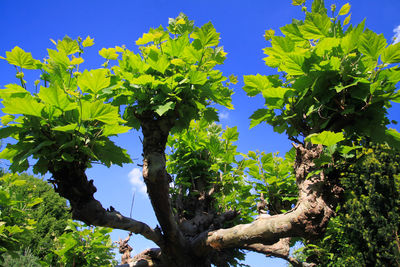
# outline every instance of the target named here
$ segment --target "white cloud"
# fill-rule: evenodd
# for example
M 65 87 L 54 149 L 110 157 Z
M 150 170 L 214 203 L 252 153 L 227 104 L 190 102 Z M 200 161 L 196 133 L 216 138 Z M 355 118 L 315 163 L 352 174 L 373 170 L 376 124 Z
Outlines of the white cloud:
M 143 182 L 142 173 L 141 169 L 137 168 L 133 168 L 128 174 L 129 180 L 134 189 L 147 196 L 147 189 L 145 183 Z
M 393 38 L 394 39 L 394 43 L 399 43 L 400 41 L 400 25 L 398 25 L 393 31 L 395 34 Z
M 228 111 L 224 111 L 220 113 L 219 114 L 219 118 L 222 119 L 228 119 L 229 117 L 229 112 Z

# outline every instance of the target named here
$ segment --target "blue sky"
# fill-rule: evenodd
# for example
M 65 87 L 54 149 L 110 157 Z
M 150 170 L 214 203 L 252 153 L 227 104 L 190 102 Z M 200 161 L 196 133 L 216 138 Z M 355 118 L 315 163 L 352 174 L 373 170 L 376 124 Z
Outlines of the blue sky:
M 291 6 L 291 0 L 214 1 L 206 0 L 201 1 L 187 0 L 149 0 L 145 1 L 127 0 L 48 1 L 0 0 L 0 55 L 4 56 L 5 51 L 9 51 L 16 45 L 33 54 L 34 58 L 41 59 L 46 55 L 46 48 L 54 46 L 48 39 L 61 39 L 65 34 L 73 38 L 80 36 L 84 38 L 89 34 L 95 41 L 95 45 L 87 50 L 83 68 L 99 68 L 103 61 L 97 52 L 102 48 L 125 44 L 130 49 L 134 48 L 134 42 L 152 27 L 167 24 L 169 17 L 175 17 L 182 11 L 199 26 L 210 20 L 221 35 L 221 43 L 228 55 L 224 65 L 220 67 L 226 76 L 234 73 L 239 79 L 239 83 L 231 87 L 234 91 L 233 100 L 235 111 L 220 110 L 222 125 L 237 126 L 240 133 L 240 139 L 237 144 L 239 151 L 244 152 L 257 149 L 269 152 L 286 151 L 292 146 L 285 136 L 274 133 L 269 126 L 261 125 L 249 130 L 249 116 L 257 109 L 262 107 L 264 101 L 260 98 L 249 99 L 241 88 L 243 84 L 243 75 L 254 74 L 275 74 L 275 70 L 266 67 L 262 60 L 264 56 L 262 50 L 267 44 L 262 36 L 267 28 L 277 30 L 282 26 L 290 22 L 292 18 L 302 19 L 303 15 L 298 7 Z M 145 195 L 140 172 L 135 164 L 140 163 L 141 148 L 138 132 L 131 132 L 120 136 L 114 140 L 128 150 L 135 162 L 122 168 L 97 166 L 88 171 L 88 176 L 94 180 L 98 190 L 96 197 L 106 207 L 111 205 L 124 214 L 129 216 L 132 193 L 136 192 L 132 218 L 143 221 L 154 227 L 156 222 L 150 203 Z M 362 0 L 346 1 L 338 0 L 334 2 L 340 7 L 349 1 L 352 6 L 352 23 L 356 24 L 365 18 L 367 27 L 378 33 L 382 33 L 390 41 L 394 36 L 396 27 L 400 35 L 400 0 Z M 264 266 L 286 266 L 283 260 L 266 260 L 264 256 L 255 256 L 251 254 L 245 262 L 253 267 Z M 5 62 L 0 61 L 0 87 L 16 81 L 14 69 Z M 137 253 L 148 247 L 153 247 L 152 243 L 138 236 L 133 236 L 131 245 Z M 400 120 L 400 109 L 397 105 L 390 112 L 390 118 Z M 113 239 L 123 238 L 128 234 L 121 231 L 114 231 L 112 235 Z M 37 76 L 26 74 L 27 80 L 36 80 Z M 328 6 L 334 1 L 326 1 Z

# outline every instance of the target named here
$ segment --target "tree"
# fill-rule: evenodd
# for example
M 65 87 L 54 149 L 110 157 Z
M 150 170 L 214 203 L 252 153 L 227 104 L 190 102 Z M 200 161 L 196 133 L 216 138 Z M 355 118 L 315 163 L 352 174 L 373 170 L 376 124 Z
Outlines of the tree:
M 400 227 L 399 211 L 400 201 L 399 159 L 400 154 L 386 146 L 370 145 L 365 148 L 354 157 L 353 162 L 348 168 L 342 170 L 340 181 L 346 191 L 338 208 L 338 215 L 330 221 L 324 238 L 307 244 L 301 251 L 303 257 L 307 257 L 307 262 L 313 262 L 321 266 L 396 266 L 400 264 L 400 245 L 398 234 Z
M 36 197 L 31 194 L 22 194 L 18 189 L 24 185 L 26 181 L 19 178 L 19 176 L 15 174 L 6 174 L 0 177 L 0 208 L 1 206 L 0 214 L 0 262 L 3 262 L 5 253 L 15 257 L 23 244 L 28 240 L 35 226 L 36 222 L 32 217 L 30 213 L 32 208 L 42 202 L 41 198 Z
M 71 217 L 70 211 L 64 198 L 60 197 L 49 184 L 45 181 L 26 174 L 20 174 L 19 179 L 26 182 L 18 188 L 17 193 L 22 196 L 22 200 L 30 196 L 39 198 L 43 201 L 29 210 L 29 216 L 36 221 L 35 228 L 26 238 L 25 242 L 19 246 L 21 251 L 29 250 L 31 254 L 43 260 L 46 256 L 50 254 L 54 248 L 54 239 L 62 235 L 67 225 L 67 220 L 72 218 Z
M 109 228 L 99 227 L 88 227 L 82 224 L 68 220 L 65 232 L 60 236 L 56 238 L 55 245 L 53 249 L 53 253 L 48 256 L 49 259 L 55 257 L 57 264 L 56 266 L 69 266 L 73 267 L 78 266 L 115 266 L 116 262 L 114 259 L 114 254 L 111 250 L 114 248 L 109 233 L 113 230 Z
M 183 14 L 169 21 L 168 27 L 152 29 L 136 41 L 140 51 L 136 54 L 125 47 L 105 48 L 98 53 L 106 60 L 101 69 L 79 72 L 84 48 L 94 44 L 91 38 L 73 40 L 67 36 L 56 43 L 57 50 L 48 49 L 49 57 L 40 62 L 18 47 L 6 53 L 8 63 L 16 66 L 21 85 L 9 84 L 1 92 L 4 107 L 0 137 L 12 136 L 18 141 L 14 144 L 8 144 L 0 156 L 11 161 L 11 171 L 25 171 L 29 166 L 29 156 L 37 159 L 32 169 L 38 173 L 50 172 L 57 192 L 70 201 L 73 218 L 89 224 L 123 229 L 142 235 L 155 243 L 159 248 L 146 250 L 135 258 L 137 265 L 147 261 L 159 266 L 224 266 L 236 264 L 234 258 L 241 257 L 240 250 L 251 250 L 284 258 L 297 265 L 302 264 L 288 256 L 290 242 L 297 238 L 314 239 L 321 236 L 334 212 L 343 189 L 339 183 L 339 175 L 335 170 L 336 165 L 351 157 L 366 138 L 398 148 L 400 135 L 395 129 L 388 129 L 387 109 L 393 101 L 400 101 L 396 85 L 400 78 L 398 67 L 392 65 L 400 62 L 399 45 L 388 45 L 384 37 L 366 29 L 363 22 L 355 27 L 347 26 L 350 16 L 341 22 L 338 17 L 348 13 L 350 5 L 343 6 L 337 15 L 330 18 L 322 0 L 314 0 L 310 12 L 305 11 L 305 21 L 296 20 L 280 29 L 285 36 L 274 36 L 272 30 L 265 33 L 272 46 L 265 48 L 267 66 L 278 68 L 282 76 L 245 75 L 245 90 L 250 97 L 261 93 L 267 105 L 253 114 L 251 125 L 267 122 L 279 133 L 285 132 L 296 147 L 285 161 L 271 154 L 253 152 L 243 156 L 243 163 L 234 156 L 224 156 L 225 150 L 233 154 L 237 151 L 232 143 L 237 137 L 234 130 L 209 129 L 210 135 L 184 143 L 193 120 L 211 122 L 218 119 L 215 103 L 231 108 L 229 83 L 235 82 L 235 77 L 226 78 L 213 67 L 223 63 L 226 53 L 219 46 L 219 35 L 210 22 L 198 28 Z M 109 137 L 128 131 L 132 127 L 143 132 L 143 175 L 151 202 L 160 226 L 153 229 L 146 224 L 124 216 L 112 208 L 106 209 L 92 196 L 96 190 L 92 180 L 88 181 L 85 172 L 96 161 L 107 166 L 132 162 L 127 152 L 113 143 Z M 29 93 L 22 69 L 38 69 L 43 73 L 35 86 L 42 85 L 36 94 Z M 175 164 L 167 165 L 173 176 L 167 172 L 165 151 L 170 133 L 179 141 L 170 143 L 177 152 L 168 156 Z M 226 204 L 239 207 L 247 206 L 243 216 Z M 267 187 L 255 186 L 256 194 L 251 197 L 254 180 Z M 295 185 L 298 191 L 297 201 L 293 208 L 291 204 L 296 198 L 292 191 Z M 260 203 L 257 218 L 251 213 L 257 209 L 256 200 Z M 304 5 L 305 0 L 293 1 L 294 5 Z M 288 171 L 289 162 L 294 162 L 294 169 Z M 280 178 L 269 183 L 278 173 Z

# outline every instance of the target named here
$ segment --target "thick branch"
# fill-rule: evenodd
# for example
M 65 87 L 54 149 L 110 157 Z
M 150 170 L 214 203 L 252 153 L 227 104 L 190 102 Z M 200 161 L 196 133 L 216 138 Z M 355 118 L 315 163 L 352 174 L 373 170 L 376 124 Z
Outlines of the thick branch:
M 50 181 L 54 184 L 56 192 L 69 200 L 72 210 L 72 215 L 73 219 L 82 221 L 89 225 L 108 227 L 125 230 L 142 235 L 146 238 L 154 242 L 158 245 L 162 245 L 161 234 L 151 228 L 145 223 L 123 216 L 112 208 L 109 210 L 105 210 L 102 206 L 100 202 L 95 199 L 93 195 L 97 190 L 92 180 L 88 181 L 85 171 L 85 166 L 79 162 L 69 162 L 71 163 L 66 163 L 61 167 L 55 168 L 52 166 L 48 167 L 54 178 Z
M 192 245 L 197 253 L 201 254 L 213 249 L 223 249 L 227 248 L 244 247 L 259 243 L 266 245 L 272 245 L 277 242 L 282 238 L 291 237 L 303 237 L 309 239 L 314 238 L 322 234 L 326 227 L 330 217 L 333 215 L 333 203 L 327 203 L 324 196 L 326 192 L 325 183 L 325 176 L 323 172 L 306 179 L 307 175 L 313 171 L 315 167 L 313 160 L 319 157 L 322 152 L 322 147 L 314 146 L 305 147 L 300 144 L 297 148 L 297 154 L 295 167 L 297 184 L 299 188 L 299 199 L 295 208 L 286 213 L 272 216 L 266 215 L 260 215 L 253 223 L 239 225 L 226 229 L 220 229 L 215 231 L 205 232 L 193 241 Z

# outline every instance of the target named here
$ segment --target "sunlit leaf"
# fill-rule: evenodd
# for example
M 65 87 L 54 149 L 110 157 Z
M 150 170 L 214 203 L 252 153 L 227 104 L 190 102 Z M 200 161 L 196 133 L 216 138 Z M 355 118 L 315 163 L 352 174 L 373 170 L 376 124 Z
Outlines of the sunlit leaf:
M 16 46 L 9 52 L 8 50 L 6 53 L 6 59 L 8 62 L 10 64 L 18 66 L 22 68 L 29 69 L 36 69 L 35 61 L 32 57 L 31 53 L 26 52 L 22 49 L 20 47 Z
M 326 146 L 331 146 L 336 144 L 341 141 L 345 139 L 343 133 L 336 133 L 329 131 L 322 131 L 324 132 L 312 134 L 306 137 L 306 141 L 309 141 L 314 144 L 320 144 Z

